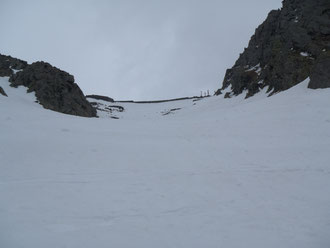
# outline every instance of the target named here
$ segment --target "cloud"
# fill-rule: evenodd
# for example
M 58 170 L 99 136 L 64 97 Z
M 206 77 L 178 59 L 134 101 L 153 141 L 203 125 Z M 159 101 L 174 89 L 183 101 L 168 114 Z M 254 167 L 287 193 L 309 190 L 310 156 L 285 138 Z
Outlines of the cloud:
M 150 1 L 146 0 L 136 1 L 61 1 L 32 1 L 5 0 L 0 2 L 0 26 L 3 35 L 0 41 L 1 53 L 12 55 L 32 62 L 38 60 L 48 61 L 56 66 L 73 74 L 84 92 L 108 95 L 117 99 L 153 99 L 177 97 L 191 95 L 199 95 L 201 90 L 214 90 L 220 87 L 226 69 L 232 66 L 239 54 L 247 44 L 256 27 L 264 20 L 271 9 L 280 8 L 281 0 L 261 1 L 263 0 L 203 1 L 184 0 L 180 1 Z

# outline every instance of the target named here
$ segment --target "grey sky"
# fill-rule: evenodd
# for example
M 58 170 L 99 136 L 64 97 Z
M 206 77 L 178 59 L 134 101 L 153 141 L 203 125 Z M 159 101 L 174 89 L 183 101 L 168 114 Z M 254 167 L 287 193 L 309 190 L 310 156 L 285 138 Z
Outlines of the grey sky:
M 40 0 L 19 1 L 15 0 L 0 0 L 0 29 L 2 33 L 0 41 L 0 53 L 20 58 L 32 62 L 39 60 L 44 60 L 74 75 L 77 83 L 86 94 L 101 94 L 120 99 L 129 99 L 142 100 L 180 97 L 182 96 L 199 95 L 201 90 L 213 91 L 220 87 L 226 69 L 231 67 L 248 42 L 255 29 L 266 17 L 269 11 L 281 7 L 281 0 L 233 0 L 229 1 L 195 0 L 130 1 L 120 0 L 81 1 L 58 0 L 54 1 Z

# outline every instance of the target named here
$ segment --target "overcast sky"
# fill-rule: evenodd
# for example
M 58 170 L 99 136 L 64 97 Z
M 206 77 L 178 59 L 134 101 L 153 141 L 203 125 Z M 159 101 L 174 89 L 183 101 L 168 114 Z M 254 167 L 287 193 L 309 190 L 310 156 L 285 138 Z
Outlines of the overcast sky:
M 50 1 L 44 0 L 19 1 L 15 0 L 0 0 L 0 53 L 26 60 L 30 63 L 40 60 L 46 61 L 57 67 L 74 75 L 76 82 L 86 94 L 102 94 L 118 99 L 150 100 L 197 95 L 208 89 L 212 92 L 221 86 L 225 70 L 231 67 L 246 46 L 255 29 L 266 17 L 269 10 L 281 8 L 281 0 L 216 0 L 148 0 L 109 0 L 91 1 L 79 0 L 75 1 L 63 0 Z

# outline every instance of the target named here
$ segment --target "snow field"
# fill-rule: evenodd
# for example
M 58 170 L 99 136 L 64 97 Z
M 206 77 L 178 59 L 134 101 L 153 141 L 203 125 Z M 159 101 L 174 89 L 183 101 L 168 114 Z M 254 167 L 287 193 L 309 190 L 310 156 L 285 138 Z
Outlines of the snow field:
M 307 90 L 308 80 L 287 91 L 268 98 L 264 92 L 245 101 L 241 96 L 227 100 L 221 96 L 208 98 L 195 102 L 191 100 L 152 104 L 121 104 L 126 110 L 120 114 L 120 119 L 75 117 L 46 110 L 36 103 L 33 94 L 26 94 L 26 89 L 9 87 L 8 78 L 0 78 L 0 84 L 9 96 L 0 98 L 0 248 L 77 247 L 81 248 L 98 247 L 248 247 L 326 248 L 330 246 L 330 90 Z M 164 117 L 161 112 L 175 108 L 182 108 Z

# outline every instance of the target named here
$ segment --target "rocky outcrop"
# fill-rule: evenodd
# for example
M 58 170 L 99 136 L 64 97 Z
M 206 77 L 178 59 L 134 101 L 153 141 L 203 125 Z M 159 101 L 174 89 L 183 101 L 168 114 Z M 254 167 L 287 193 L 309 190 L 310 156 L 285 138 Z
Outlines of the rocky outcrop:
M 86 98 L 94 99 L 99 100 L 101 100 L 109 102 L 113 102 L 115 101 L 111 98 L 106 96 L 96 95 L 86 95 Z
M 1 86 L 0 87 L 0 94 L 7 97 L 8 96 Z
M 10 56 L 8 56 L 0 54 L 0 77 L 8 77 L 15 73 L 14 69 L 15 70 L 20 70 L 24 69 L 28 65 L 26 61 L 21 60 L 14 58 L 13 58 Z
M 44 108 L 67 114 L 68 114 L 86 117 L 96 117 L 96 111 L 86 99 L 83 93 L 76 83 L 74 83 L 74 77 L 66 72 L 63 71 L 44 62 L 36 62 L 27 66 L 23 70 L 11 75 L 9 81 L 11 82 L 11 86 L 16 87 L 22 85 L 28 87 L 28 92 L 34 91 L 37 99 Z
M 310 77 L 309 88 L 323 88 L 330 87 L 330 0 L 284 0 L 282 9 L 271 11 L 264 23 L 259 26 L 250 41 L 248 46 L 240 56 L 233 67 L 227 70 L 223 83 L 222 88 L 217 91 L 216 95 L 221 94 L 223 90 L 230 86 L 231 90 L 226 96 L 228 97 L 246 92 L 246 97 L 252 96 L 266 86 L 270 94 L 285 90 L 297 84 Z

